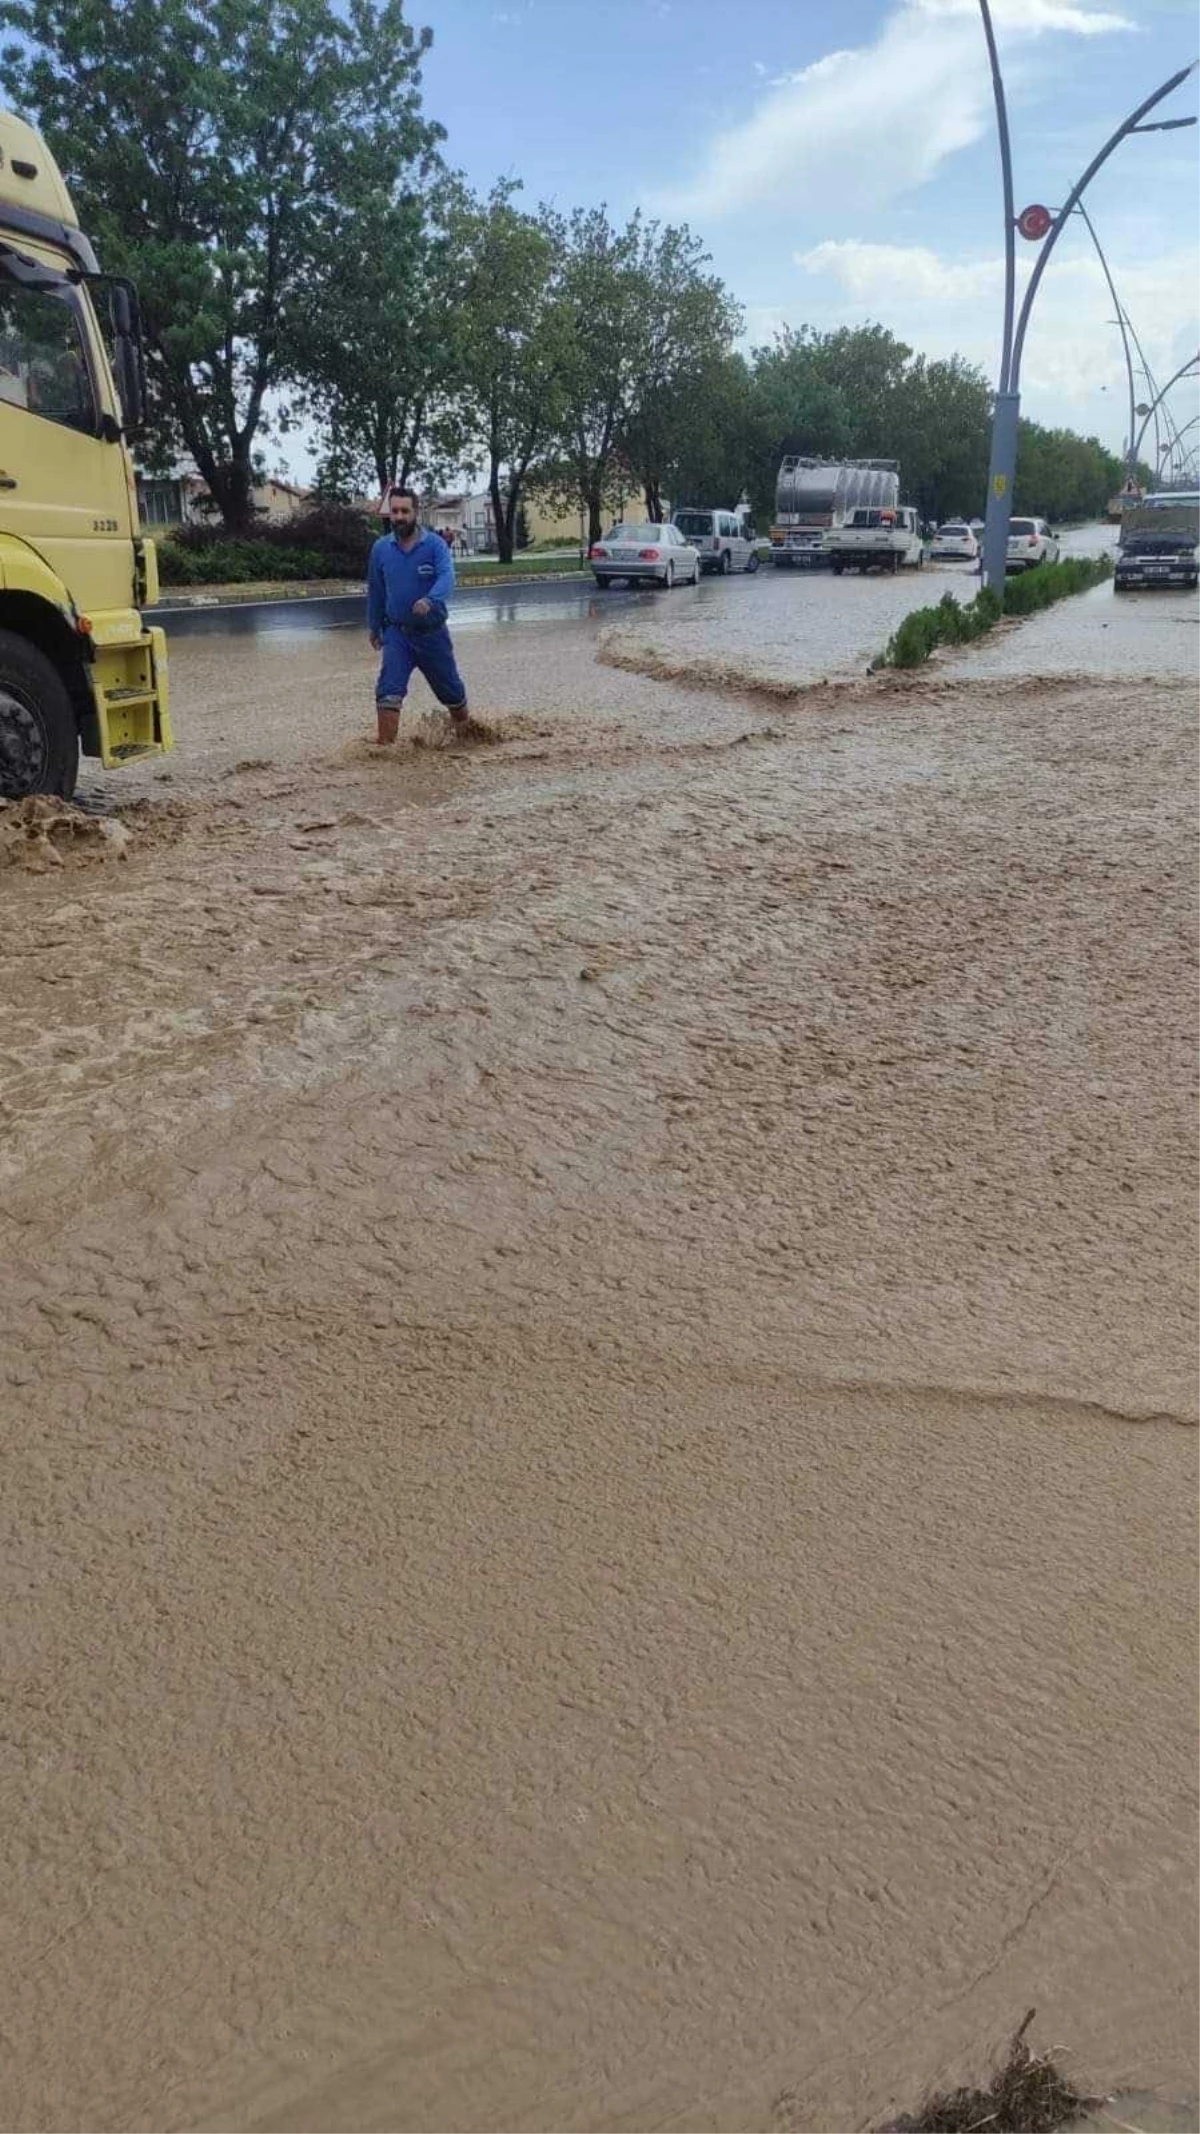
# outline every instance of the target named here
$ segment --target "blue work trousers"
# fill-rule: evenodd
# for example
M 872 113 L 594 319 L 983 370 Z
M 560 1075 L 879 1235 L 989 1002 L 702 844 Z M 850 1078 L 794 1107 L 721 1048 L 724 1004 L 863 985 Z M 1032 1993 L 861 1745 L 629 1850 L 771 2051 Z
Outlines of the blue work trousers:
M 376 702 L 397 709 L 405 697 L 413 670 L 420 672 L 441 704 L 452 710 L 466 704 L 466 689 L 456 664 L 450 632 L 445 626 L 426 632 L 409 634 L 399 625 L 386 623 L 383 630 L 381 667 L 376 687 Z

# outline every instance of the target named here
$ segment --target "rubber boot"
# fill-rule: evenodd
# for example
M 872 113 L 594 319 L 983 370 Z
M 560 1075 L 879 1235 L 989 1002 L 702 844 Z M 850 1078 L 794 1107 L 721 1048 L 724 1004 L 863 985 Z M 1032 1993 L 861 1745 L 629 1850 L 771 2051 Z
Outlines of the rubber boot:
M 400 717 L 400 710 L 396 707 L 377 704 L 377 741 L 380 746 L 394 744 L 398 736 Z

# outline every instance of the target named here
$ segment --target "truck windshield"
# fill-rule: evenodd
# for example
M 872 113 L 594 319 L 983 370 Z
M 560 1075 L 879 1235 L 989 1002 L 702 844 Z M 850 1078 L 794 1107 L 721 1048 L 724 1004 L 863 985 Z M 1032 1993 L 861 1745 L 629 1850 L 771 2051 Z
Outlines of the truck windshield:
M 92 434 L 96 431 L 96 407 L 75 292 L 66 280 L 6 247 L 0 250 L 0 401 L 54 423 Z

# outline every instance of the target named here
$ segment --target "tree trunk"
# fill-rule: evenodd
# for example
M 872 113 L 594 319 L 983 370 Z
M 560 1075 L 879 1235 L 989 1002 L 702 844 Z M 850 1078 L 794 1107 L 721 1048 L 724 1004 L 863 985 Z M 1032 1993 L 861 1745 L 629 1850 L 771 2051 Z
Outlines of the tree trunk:
M 588 518 L 588 547 L 600 542 L 603 532 L 603 524 L 601 508 L 602 500 L 601 492 L 596 488 L 588 492 L 586 499 Z
M 657 480 L 648 477 L 644 487 L 644 499 L 650 523 L 662 523 L 664 518 L 661 490 Z
M 252 489 L 252 472 L 248 457 L 239 453 L 237 457 L 220 464 L 214 462 L 206 478 L 214 500 L 220 512 L 224 531 L 234 537 L 243 537 L 251 532 L 254 513 Z
M 234 438 L 232 454 L 226 459 L 218 456 L 227 441 L 224 437 L 214 438 L 192 396 L 184 393 L 179 404 L 179 417 L 184 443 L 221 516 L 224 531 L 232 535 L 243 535 L 250 530 L 253 514 L 251 451 L 251 436 L 245 433 Z
M 518 510 L 518 500 L 516 488 L 506 492 L 503 527 L 499 534 L 500 560 L 510 563 L 514 560 L 516 549 L 516 534 Z
M 513 529 L 515 521 L 515 512 L 512 499 L 506 495 L 500 484 L 498 464 L 493 460 L 490 475 L 489 486 L 499 562 L 511 563 L 513 559 Z

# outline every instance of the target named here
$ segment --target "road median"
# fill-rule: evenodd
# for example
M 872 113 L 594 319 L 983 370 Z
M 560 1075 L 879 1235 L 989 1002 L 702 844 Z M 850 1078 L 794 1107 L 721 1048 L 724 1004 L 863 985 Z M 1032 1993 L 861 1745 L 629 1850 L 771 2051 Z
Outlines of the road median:
M 939 646 L 961 646 L 987 634 L 1003 617 L 1021 618 L 1042 610 L 1059 600 L 1090 589 L 1112 576 L 1112 562 L 1106 555 L 1094 558 L 1075 558 L 1037 565 L 1037 569 L 1006 579 L 1002 593 L 983 587 L 970 603 L 962 603 L 948 591 L 937 604 L 911 611 L 893 634 L 883 652 L 871 662 L 872 671 L 890 667 L 910 669 L 925 663 Z

